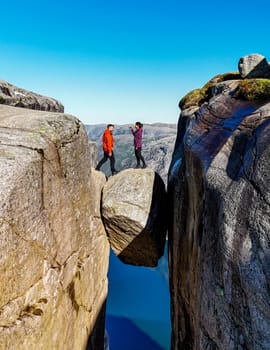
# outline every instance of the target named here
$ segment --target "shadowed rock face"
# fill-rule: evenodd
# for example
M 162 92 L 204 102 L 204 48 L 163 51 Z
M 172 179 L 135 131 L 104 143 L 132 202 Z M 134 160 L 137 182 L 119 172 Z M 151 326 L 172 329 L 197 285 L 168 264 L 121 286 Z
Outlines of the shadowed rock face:
M 104 315 L 107 292 L 107 276 L 109 246 L 100 215 L 100 194 L 106 179 L 102 173 L 91 170 L 91 157 L 86 133 L 83 126 L 76 118 L 62 114 L 35 111 L 0 105 L 0 191 L 1 195 L 0 220 L 0 349 L 11 350 L 39 349 L 43 350 L 54 349 L 80 350 L 85 349 L 90 335 L 89 343 L 92 349 L 103 350 Z
M 200 107 L 193 107 L 182 111 L 179 122 L 177 140 L 169 175 L 169 199 L 173 215 L 169 230 L 171 299 L 172 311 L 172 349 L 270 349 L 270 303 L 269 292 L 270 274 L 269 270 L 270 256 L 270 127 L 270 101 L 264 101 L 259 104 L 235 99 L 233 93 L 238 81 L 227 81 L 217 88 L 211 99 Z
M 58 101 L 50 97 L 43 96 L 38 94 L 15 86 L 5 81 L 0 80 L 0 104 L 4 104 L 12 106 L 25 108 L 37 110 L 57 112 L 64 112 L 64 106 Z
M 156 266 L 159 258 L 163 255 L 167 228 L 167 202 L 165 186 L 159 175 L 150 169 L 127 169 L 114 176 L 110 177 L 103 190 L 102 203 L 102 215 L 111 246 L 116 255 L 125 263 L 133 265 Z

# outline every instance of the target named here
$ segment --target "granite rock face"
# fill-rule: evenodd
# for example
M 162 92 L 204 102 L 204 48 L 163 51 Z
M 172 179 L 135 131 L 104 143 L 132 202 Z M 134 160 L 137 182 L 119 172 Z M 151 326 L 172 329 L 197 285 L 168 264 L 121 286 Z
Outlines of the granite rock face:
M 169 174 L 169 200 L 173 214 L 169 230 L 170 277 L 172 316 L 172 349 L 221 349 L 265 350 L 270 348 L 270 300 L 269 295 L 270 273 L 270 191 L 270 99 L 263 101 L 246 101 L 235 98 L 234 93 L 239 81 L 233 80 L 213 86 L 208 100 L 199 105 L 183 109 L 179 121 L 177 139 Z
M 90 160 L 91 167 L 95 168 L 97 163 L 97 159 L 98 149 L 96 142 L 93 142 L 89 140 L 88 142 L 89 146 L 90 154 L 91 159 Z
M 103 189 L 102 202 L 102 212 L 105 228 L 107 232 L 112 249 L 122 262 L 133 265 L 150 266 L 156 266 L 159 258 L 163 255 L 167 228 L 167 200 L 165 186 L 159 175 L 150 169 L 127 169 L 114 176 L 110 177 Z
M 244 56 L 240 58 L 238 65 L 239 72 L 242 78 L 270 78 L 270 66 L 265 57 L 261 55 L 257 54 L 249 54 L 251 55 Z
M 64 106 L 58 101 L 50 97 L 43 96 L 38 94 L 15 86 L 5 81 L 0 80 L 0 104 L 4 104 L 12 106 L 25 108 L 37 110 L 57 112 L 64 112 Z
M 85 349 L 87 345 L 92 349 L 103 349 L 104 314 L 107 291 L 107 275 L 109 248 L 106 235 L 100 216 L 100 194 L 105 181 L 104 175 L 91 169 L 91 157 L 86 133 L 82 124 L 75 118 L 69 115 L 35 111 L 0 105 L 0 191 L 1 195 L 0 218 L 0 290 L 0 349 L 11 350 L 39 349 L 44 350 L 52 349 L 79 350 Z

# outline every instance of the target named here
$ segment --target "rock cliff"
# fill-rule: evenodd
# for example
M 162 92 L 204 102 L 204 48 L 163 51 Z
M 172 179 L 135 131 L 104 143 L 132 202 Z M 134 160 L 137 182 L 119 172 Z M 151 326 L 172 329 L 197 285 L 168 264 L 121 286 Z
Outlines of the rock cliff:
M 0 290 L 0 350 L 51 349 L 63 349 L 68 350 L 85 349 L 87 345 L 92 349 L 103 349 L 104 315 L 107 292 L 107 276 L 109 246 L 100 215 L 100 202 L 101 190 L 105 182 L 105 176 L 101 173 L 91 170 L 93 159 L 85 130 L 80 121 L 73 117 L 65 114 L 37 111 L 0 105 L 0 190 L 1 196 L 0 219 Z
M 169 174 L 169 197 L 172 214 L 169 233 L 170 257 L 170 279 L 172 314 L 172 349 L 228 349 L 265 350 L 270 348 L 270 304 L 269 293 L 270 275 L 269 271 L 270 243 L 270 175 L 270 81 L 266 79 L 242 79 L 238 73 L 215 77 L 201 89 L 194 90 L 181 100 L 180 105 L 182 110 L 179 121 L 177 139 Z M 251 63 L 253 59 L 245 57 L 239 60 L 240 73 L 252 77 L 267 77 L 269 67 L 265 60 L 259 66 L 255 63 L 251 70 Z
M 0 79 L 0 104 L 4 104 L 12 106 L 20 107 L 30 109 L 47 111 L 60 112 L 64 112 L 64 106 L 58 101 L 50 97 L 43 96 L 33 92 L 20 88 Z

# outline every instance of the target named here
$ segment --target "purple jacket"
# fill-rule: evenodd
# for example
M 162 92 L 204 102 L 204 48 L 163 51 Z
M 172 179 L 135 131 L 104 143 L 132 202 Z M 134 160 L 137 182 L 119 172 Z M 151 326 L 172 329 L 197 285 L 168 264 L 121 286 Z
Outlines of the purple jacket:
M 143 147 L 142 146 L 142 137 L 143 129 L 141 128 L 135 130 L 131 129 L 131 131 L 134 137 L 134 145 L 135 149 Z

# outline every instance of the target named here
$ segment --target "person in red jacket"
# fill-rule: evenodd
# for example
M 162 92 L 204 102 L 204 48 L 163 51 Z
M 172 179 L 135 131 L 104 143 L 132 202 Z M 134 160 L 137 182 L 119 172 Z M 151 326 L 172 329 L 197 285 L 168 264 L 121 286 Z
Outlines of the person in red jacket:
M 117 173 L 115 169 L 115 160 L 113 151 L 114 145 L 114 139 L 112 134 L 114 129 L 114 125 L 112 124 L 108 124 L 106 129 L 103 134 L 103 139 L 102 137 L 104 155 L 102 159 L 101 159 L 96 167 L 96 170 L 100 170 L 101 167 L 109 158 L 110 162 L 110 166 L 112 174 L 113 175 Z

